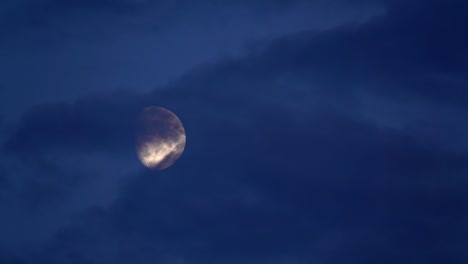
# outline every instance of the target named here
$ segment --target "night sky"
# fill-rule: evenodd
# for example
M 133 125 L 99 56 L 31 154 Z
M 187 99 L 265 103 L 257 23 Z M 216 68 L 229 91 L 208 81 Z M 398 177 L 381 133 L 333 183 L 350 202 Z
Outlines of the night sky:
M 0 11 L 0 264 L 440 264 L 468 264 L 468 0 L 455 0 L 109 0 L 1 0 Z M 168 108 L 182 120 L 187 134 L 186 150 L 173 166 L 163 171 L 146 169 L 135 154 L 135 119 L 144 107 L 153 105 Z

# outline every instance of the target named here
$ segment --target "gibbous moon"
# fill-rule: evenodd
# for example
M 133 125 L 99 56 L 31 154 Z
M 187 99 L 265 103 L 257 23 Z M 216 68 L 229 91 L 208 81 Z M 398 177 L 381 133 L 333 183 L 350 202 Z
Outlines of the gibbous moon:
M 181 156 L 185 148 L 186 138 L 185 130 L 179 118 L 172 112 L 162 107 L 151 106 L 144 109 L 142 113 L 139 115 L 137 125 L 137 138 L 136 149 L 138 157 L 142 164 L 151 169 L 162 170 L 167 168 L 174 164 L 177 159 Z

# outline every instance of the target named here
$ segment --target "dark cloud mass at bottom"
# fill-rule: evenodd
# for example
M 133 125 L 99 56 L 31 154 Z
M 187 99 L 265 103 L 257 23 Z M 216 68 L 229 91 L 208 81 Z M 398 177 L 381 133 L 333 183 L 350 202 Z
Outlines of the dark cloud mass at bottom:
M 424 3 L 424 10 L 395 3 L 385 16 L 362 25 L 346 27 L 321 33 L 306 32 L 277 40 L 266 50 L 242 59 L 222 62 L 192 72 L 170 86 L 145 95 L 115 94 L 85 98 L 73 103 L 48 104 L 33 108 L 20 119 L 16 129 L 6 138 L 2 155 L 32 169 L 18 172 L 4 163 L 6 176 L 0 177 L 1 209 L 10 214 L 18 213 L 6 206 L 9 198 L 24 206 L 24 201 L 34 200 L 36 213 L 23 209 L 35 221 L 40 214 L 51 215 L 37 225 L 47 226 L 48 235 L 34 234 L 35 227 L 28 229 L 31 237 L 40 237 L 41 242 L 32 246 L 16 241 L 14 247 L 9 246 L 9 238 L 0 238 L 0 263 L 143 263 L 258 263 L 262 264 L 331 263 L 363 264 L 370 263 L 464 263 L 468 261 L 467 246 L 467 148 L 465 136 L 468 126 L 457 117 L 467 115 L 468 109 L 462 102 L 468 93 L 461 85 L 434 78 L 441 73 L 450 77 L 468 72 L 467 50 L 461 45 L 468 42 L 463 26 L 466 3 L 462 1 L 444 2 L 430 1 Z M 157 174 L 139 167 L 133 152 L 133 129 L 135 114 L 147 105 L 161 105 L 176 113 L 184 124 L 187 134 L 187 149 L 174 166 Z M 49 191 L 42 193 L 21 193 L 31 183 L 38 183 Z M 92 202 L 100 191 L 113 198 L 101 205 Z M 103 156 L 108 158 L 106 172 L 96 172 Z M 94 186 L 106 186 L 117 181 L 109 190 L 89 191 Z M 0 220 L 2 233 L 11 223 Z M 67 162 L 77 165 L 69 173 Z M 52 192 L 59 196 L 46 199 Z M 128 166 L 126 173 L 119 169 Z

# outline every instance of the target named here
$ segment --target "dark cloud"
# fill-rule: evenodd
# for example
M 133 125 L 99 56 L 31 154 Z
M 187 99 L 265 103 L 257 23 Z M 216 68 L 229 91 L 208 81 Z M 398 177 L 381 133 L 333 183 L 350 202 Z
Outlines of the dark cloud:
M 440 89 L 444 84 L 431 80 L 432 75 L 439 73 L 454 74 L 464 72 L 468 65 L 466 64 L 467 52 L 465 48 L 468 39 L 464 33 L 467 20 L 465 15 L 466 5 L 465 1 L 454 1 L 449 4 L 431 3 L 425 3 L 424 8 L 404 10 L 407 14 L 399 10 L 389 9 L 387 16 L 375 19 L 374 23 L 370 23 L 357 27 L 349 26 L 339 30 L 327 32 L 316 38 L 303 37 L 297 38 L 296 43 L 289 39 L 281 42 L 271 54 L 282 54 L 286 56 L 282 61 L 271 55 L 268 59 L 290 64 L 304 71 L 313 70 L 314 77 L 320 77 L 329 82 L 336 81 L 342 86 L 348 82 L 352 85 L 359 81 L 368 81 L 381 82 L 373 87 L 379 92 L 384 89 L 402 93 L 406 96 L 413 94 L 407 92 L 416 92 L 418 96 L 443 99 L 451 95 L 450 100 L 455 100 L 458 96 L 463 96 L 461 87 L 450 86 L 445 89 Z M 340 78 L 335 78 L 338 73 Z
M 89 259 L 89 263 L 95 263 L 100 256 L 107 263 L 126 259 L 145 263 L 156 260 L 167 261 L 174 257 L 185 259 L 191 263 L 207 263 L 225 260 L 247 261 L 294 256 L 304 260 L 344 261 L 371 263 L 381 258 L 400 262 L 404 259 L 427 261 L 436 256 L 450 256 L 456 260 L 462 252 L 446 245 L 463 243 L 464 239 L 458 236 L 459 219 L 460 202 L 466 199 L 463 187 L 447 180 L 447 176 L 466 171 L 464 158 L 416 143 L 413 139 L 392 131 L 382 131 L 371 126 L 350 121 L 334 114 L 302 124 L 297 124 L 272 108 L 266 108 L 270 115 L 251 117 L 259 124 L 245 129 L 231 124 L 222 117 L 210 119 L 192 138 L 192 147 L 174 168 L 157 176 L 147 172 L 134 180 L 109 210 L 91 210 L 75 227 L 64 229 L 41 256 L 48 263 Z M 215 133 L 223 135 L 214 138 Z
M 98 95 L 71 103 L 49 104 L 36 107 L 25 114 L 5 142 L 4 155 L 9 158 L 31 157 L 18 162 L 27 168 L 53 153 L 75 153 L 76 157 L 71 159 L 81 171 L 72 174 L 77 182 L 46 183 L 48 195 L 58 192 L 70 193 L 70 188 L 87 182 L 90 177 L 96 179 L 71 195 L 50 198 L 61 201 L 73 209 L 68 216 L 52 220 L 54 228 L 47 228 L 49 236 L 43 236 L 40 245 L 28 246 L 26 252 L 13 248 L 25 263 L 276 263 L 462 263 L 468 258 L 463 247 L 467 242 L 466 178 L 468 153 L 464 132 L 468 132 L 464 120 L 468 110 L 462 103 L 467 94 L 462 88 L 467 68 L 466 52 L 462 47 L 468 41 L 463 34 L 463 2 L 443 3 L 432 1 L 424 4 L 424 10 L 393 1 L 385 17 L 320 33 L 307 31 L 281 38 L 268 47 L 243 58 L 224 61 L 195 70 L 172 84 L 145 94 Z M 160 105 L 173 111 L 181 118 L 187 132 L 186 151 L 173 167 L 157 174 L 134 166 L 128 153 L 133 153 L 133 127 L 135 114 L 147 105 Z M 54 155 L 49 164 L 58 170 L 47 175 L 64 175 L 62 163 L 70 157 Z M 97 152 L 109 159 L 103 166 L 112 173 L 95 172 L 102 160 L 94 157 L 84 163 L 85 157 Z M 109 197 L 104 206 L 93 201 L 98 193 Z M 38 196 L 32 192 L 14 197 L 36 200 Z M 108 185 L 119 185 L 111 190 L 100 189 Z M 75 203 L 89 195 L 89 202 Z M 44 168 L 37 173 L 27 175 L 44 175 Z
M 72 104 L 60 103 L 41 105 L 33 108 L 23 115 L 14 133 L 5 144 L 5 149 L 10 152 L 32 155 L 50 149 L 64 149 L 80 151 L 100 150 L 105 149 L 109 151 L 120 151 L 132 145 L 133 126 L 136 113 L 140 110 L 136 101 L 126 94 L 114 93 L 105 98 L 91 98 L 78 101 Z M 130 106 L 128 102 L 135 104 Z

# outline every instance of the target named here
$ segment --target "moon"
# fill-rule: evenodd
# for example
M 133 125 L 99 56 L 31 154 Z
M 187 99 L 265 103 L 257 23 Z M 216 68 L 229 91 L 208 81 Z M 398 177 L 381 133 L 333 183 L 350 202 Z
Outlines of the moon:
M 151 106 L 144 109 L 138 117 L 137 123 L 136 144 L 136 151 L 139 159 L 143 165 L 151 169 L 159 170 L 163 170 L 173 165 L 180 157 L 185 149 L 186 139 L 185 130 L 179 118 L 172 112 L 162 107 Z

